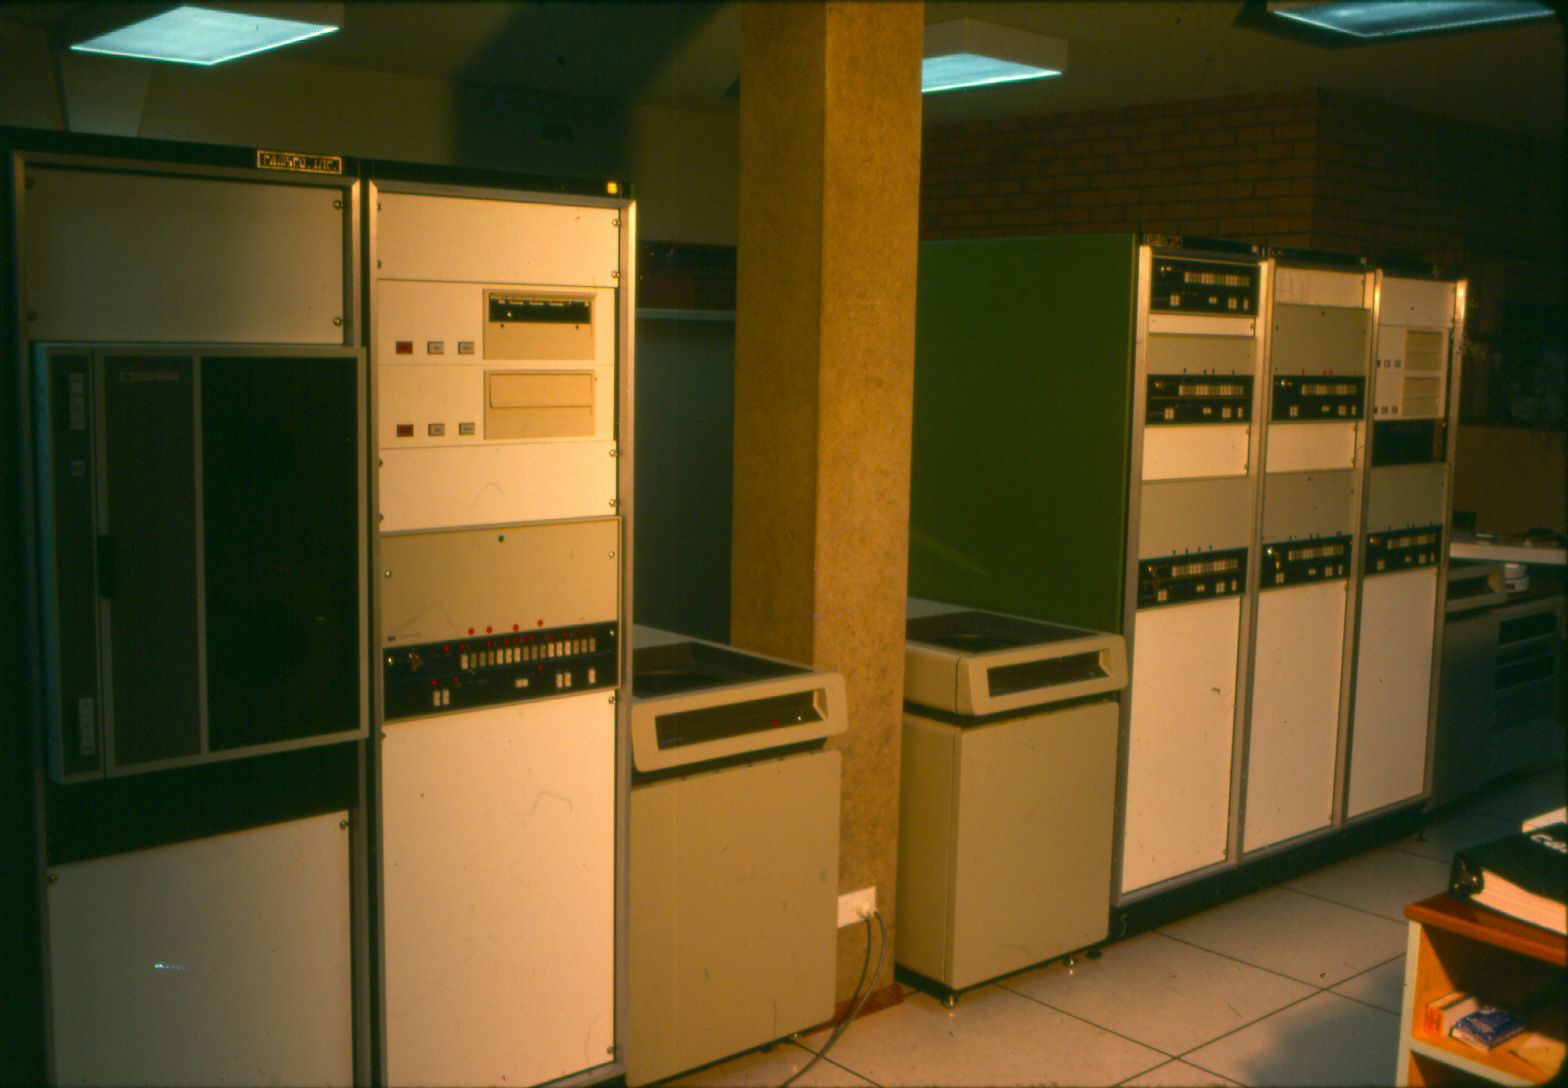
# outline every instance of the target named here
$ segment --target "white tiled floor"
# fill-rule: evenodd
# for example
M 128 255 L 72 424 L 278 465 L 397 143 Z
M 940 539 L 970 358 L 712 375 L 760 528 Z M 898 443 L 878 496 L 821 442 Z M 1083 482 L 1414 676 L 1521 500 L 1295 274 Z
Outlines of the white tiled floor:
M 1433 817 L 1422 833 L 1103 949 L 1101 958 L 1039 968 L 966 993 L 951 1010 L 926 995 L 911 992 L 900 1005 L 862 1018 L 851 1026 L 829 1055 L 794 1083 L 805 1086 L 1198 1085 L 1386 1085 L 1394 1083 L 1406 932 L 1403 905 L 1444 889 L 1452 851 L 1515 831 L 1521 818 L 1563 804 L 1564 770 L 1503 782 Z M 674 1085 L 760 1086 L 780 1084 L 811 1058 L 803 1046 L 789 1042 L 675 1079 Z M 815 1049 L 827 1038 L 824 1030 L 802 1040 Z

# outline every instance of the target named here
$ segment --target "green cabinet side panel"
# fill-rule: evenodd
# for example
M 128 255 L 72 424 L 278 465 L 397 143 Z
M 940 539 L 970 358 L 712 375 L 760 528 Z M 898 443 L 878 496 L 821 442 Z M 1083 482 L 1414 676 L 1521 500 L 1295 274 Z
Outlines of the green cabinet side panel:
M 910 593 L 915 596 L 1121 633 L 1124 583 L 1137 254 L 1136 237 L 1126 234 L 934 241 L 920 246 L 911 506 Z

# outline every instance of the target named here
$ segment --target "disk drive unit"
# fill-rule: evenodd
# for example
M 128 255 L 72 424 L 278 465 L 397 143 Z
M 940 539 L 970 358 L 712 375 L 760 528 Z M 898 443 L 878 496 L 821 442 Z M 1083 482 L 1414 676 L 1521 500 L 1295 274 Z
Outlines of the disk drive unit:
M 842 676 L 663 631 L 638 626 L 633 657 L 631 829 L 627 1080 L 632 1086 L 650 1083 L 825 1022 L 832 1017 L 836 953 L 841 755 L 822 744 L 849 724 Z
M 628 577 L 633 206 L 613 185 L 548 192 L 441 184 L 373 165 L 371 175 L 369 335 L 375 379 L 375 440 L 379 461 L 377 568 L 386 1065 L 389 1084 L 533 1084 L 594 1070 L 616 1073 L 620 1042 L 617 957 L 627 785 L 625 699 Z
M 8 874 L 20 896 L 36 881 L 39 931 L 13 933 L 18 1017 L 39 1015 L 37 1064 L 62 1084 L 352 1083 L 359 1071 L 353 994 L 371 970 L 348 901 L 364 890 L 349 859 L 364 825 L 357 770 L 371 718 L 369 548 L 371 466 L 365 444 L 369 377 L 359 331 L 359 184 L 353 164 L 320 155 L 322 170 L 272 169 L 255 150 L 0 129 L 6 183 L 7 310 L 22 319 L 3 352 L 19 456 L 6 469 L 29 499 L 4 534 L 29 548 L 14 564 L 25 595 L 7 619 L 31 645 L 26 687 L 10 701 L 27 726 L 11 729 L 0 762 L 22 772 L 8 782 L 7 855 L 43 861 Z
M 1109 924 L 1119 693 L 1128 678 L 1123 643 L 1119 636 L 911 599 L 906 627 L 905 698 L 901 756 L 898 900 L 900 932 L 895 961 L 907 979 L 951 998 L 956 992 L 1104 940 Z
M 1367 381 L 1374 311 L 1374 276 L 1359 259 L 1282 253 L 1270 263 L 1273 281 L 1268 377 L 1269 395 L 1261 505 L 1261 541 L 1244 760 L 1241 848 L 1245 855 L 1330 829 L 1335 819 L 1342 726 L 1349 683 L 1350 611 L 1356 580 L 1362 475 L 1365 467 Z
M 1448 522 L 1459 365 L 1466 282 L 1386 270 L 1380 272 L 1369 468 L 1365 498 L 1362 572 L 1349 747 L 1346 819 L 1355 819 L 1424 795 L 1430 787 L 1430 763 L 1443 618 L 1440 588 L 1447 565 L 1445 528 Z

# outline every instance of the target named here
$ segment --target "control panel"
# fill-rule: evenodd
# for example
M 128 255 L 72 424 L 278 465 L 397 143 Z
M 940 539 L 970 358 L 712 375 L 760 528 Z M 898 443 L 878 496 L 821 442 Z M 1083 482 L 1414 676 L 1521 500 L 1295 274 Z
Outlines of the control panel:
M 1350 535 L 1265 543 L 1261 560 L 1260 589 L 1266 589 L 1347 578 L 1350 573 Z
M 1150 424 L 1201 424 L 1246 422 L 1250 417 L 1253 383 L 1251 375 L 1150 374 L 1147 379 L 1146 422 Z
M 615 687 L 619 680 L 619 630 L 616 622 L 619 523 L 614 518 L 583 522 L 549 523 L 489 529 L 386 535 L 382 541 L 381 609 L 383 620 L 381 655 L 386 719 L 391 720 Z
M 1153 260 L 1150 300 L 1150 311 L 1247 316 L 1255 315 L 1258 307 L 1260 274 L 1257 265 L 1157 256 Z
M 1364 556 L 1365 574 L 1370 575 L 1438 564 L 1443 538 L 1440 524 L 1402 530 L 1368 533 Z
M 1139 561 L 1137 605 L 1140 609 L 1236 596 L 1245 592 L 1247 572 L 1247 548 L 1233 549 Z
M 1358 420 L 1362 418 L 1365 398 L 1365 379 L 1359 376 L 1342 375 L 1322 376 L 1276 375 L 1274 379 L 1270 415 L 1274 422 Z
M 618 681 L 619 650 L 615 623 L 522 632 L 518 630 L 399 647 L 383 651 L 385 717 L 389 720 L 426 715 L 447 710 L 462 710 L 599 688 L 614 688 Z

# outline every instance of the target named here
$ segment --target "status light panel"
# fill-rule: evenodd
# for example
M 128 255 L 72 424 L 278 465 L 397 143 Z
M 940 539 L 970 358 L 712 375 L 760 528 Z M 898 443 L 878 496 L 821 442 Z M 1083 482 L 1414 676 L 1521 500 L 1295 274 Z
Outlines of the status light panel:
M 1442 526 L 1434 525 L 1420 528 L 1390 532 L 1369 533 L 1365 552 L 1365 573 L 1369 575 L 1437 564 L 1442 540 Z
M 1147 380 L 1146 419 L 1147 424 L 1194 424 L 1246 422 L 1250 418 L 1253 386 L 1251 375 L 1179 375 L 1149 375 Z
M 1251 316 L 1257 312 L 1259 292 L 1259 273 L 1256 266 L 1160 257 L 1154 258 L 1150 301 L 1150 311 Z
M 1267 589 L 1346 578 L 1349 574 L 1351 536 L 1343 536 L 1271 543 L 1265 545 L 1263 551 L 1260 588 Z
M 1247 548 L 1139 561 L 1137 607 L 1146 608 L 1241 595 L 1246 585 Z
M 389 720 L 428 715 L 443 710 L 464 710 L 616 686 L 618 655 L 615 623 L 605 623 L 521 633 L 508 633 L 438 641 L 383 650 L 385 717 Z
M 1270 418 L 1275 422 L 1357 420 L 1363 418 L 1365 399 L 1365 379 L 1360 376 L 1311 377 L 1280 375 L 1274 378 Z

